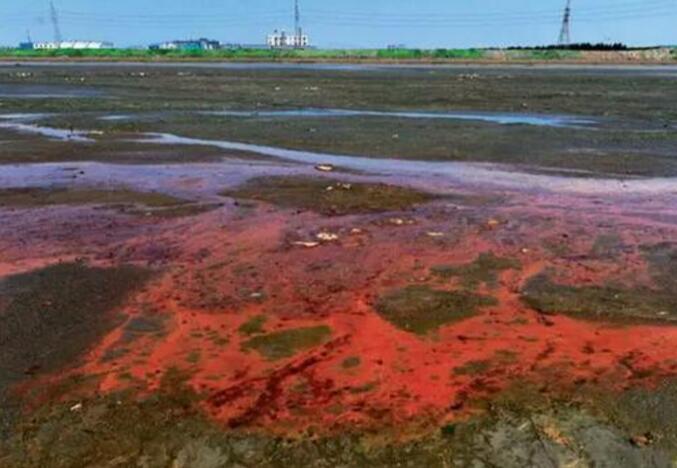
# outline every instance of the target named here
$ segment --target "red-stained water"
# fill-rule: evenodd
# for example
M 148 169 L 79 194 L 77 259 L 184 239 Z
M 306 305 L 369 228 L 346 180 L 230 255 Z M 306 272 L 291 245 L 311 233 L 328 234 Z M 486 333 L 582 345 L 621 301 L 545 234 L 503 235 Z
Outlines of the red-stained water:
M 529 381 L 550 392 L 590 383 L 610 391 L 654 383 L 677 372 L 677 327 L 665 325 L 616 325 L 539 314 L 520 301 L 519 290 L 527 279 L 551 267 L 570 284 L 601 284 L 608 280 L 646 285 L 650 280 L 645 262 L 635 249 L 627 249 L 608 259 L 588 255 L 598 236 L 613 233 L 626 245 L 654 244 L 677 238 L 671 199 L 606 199 L 513 192 L 499 202 L 483 206 L 457 206 L 441 201 L 408 213 L 328 218 L 261 205 L 255 209 L 230 206 L 192 218 L 159 222 L 85 208 L 3 213 L 4 223 L 0 275 L 11 274 L 82 256 L 95 264 L 134 263 L 155 268 L 159 274 L 124 310 L 131 317 L 157 318 L 162 332 L 130 335 L 124 324 L 95 346 L 76 368 L 49 379 L 57 380 L 73 373 L 102 376 L 97 391 L 105 393 L 132 387 L 143 393 L 154 391 L 169 368 L 187 370 L 191 387 L 205 397 L 202 406 L 210 416 L 228 426 L 292 432 L 312 426 L 321 431 L 422 420 L 443 421 L 466 417 L 473 410 L 472 400 L 489 398 L 516 382 Z M 478 315 L 422 337 L 400 330 L 377 315 L 373 305 L 382 293 L 416 283 L 453 291 L 459 284 L 431 276 L 432 265 L 471 263 L 481 252 L 518 260 L 523 267 L 502 272 L 496 286 L 481 286 L 480 292 L 498 298 L 498 305 L 482 309 Z M 244 323 L 261 314 L 266 315 L 265 332 L 327 325 L 332 335 L 322 344 L 275 361 L 242 346 L 250 338 L 238 330 Z M 314 241 L 321 230 L 339 234 L 339 240 L 310 248 L 296 246 L 295 241 Z M 36 233 L 37 239 L 11 234 L 17 230 Z M 479 371 L 463 372 L 458 369 L 479 364 Z M 566 246 L 566 255 L 553 251 Z

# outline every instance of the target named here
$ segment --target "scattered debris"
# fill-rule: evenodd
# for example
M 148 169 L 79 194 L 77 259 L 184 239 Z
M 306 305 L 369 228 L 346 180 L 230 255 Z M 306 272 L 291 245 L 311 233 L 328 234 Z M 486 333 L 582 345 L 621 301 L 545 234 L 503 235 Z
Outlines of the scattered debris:
M 492 218 L 488 220 L 486 224 L 488 228 L 493 229 L 499 226 L 501 223 L 499 220 Z
M 337 234 L 328 232 L 321 232 L 316 235 L 316 238 L 324 242 L 331 242 L 336 241 L 340 238 Z
M 316 170 L 322 172 L 331 172 L 335 170 L 334 166 L 330 164 L 320 164 L 316 166 L 315 167 Z M 314 129 L 309 130 L 313 132 Z
M 317 247 L 321 244 L 319 242 L 301 241 L 296 241 L 298 242 L 293 242 L 292 245 L 308 248 L 312 248 Z
M 78 403 L 69 408 L 71 412 L 76 412 L 80 411 L 83 407 L 82 403 Z
M 395 218 L 390 218 L 387 223 L 397 226 L 411 225 L 415 224 L 414 220 L 409 219 Z
M 644 434 L 632 436 L 630 440 L 632 444 L 638 447 L 646 447 L 652 445 L 655 441 L 653 434 L 649 433 Z

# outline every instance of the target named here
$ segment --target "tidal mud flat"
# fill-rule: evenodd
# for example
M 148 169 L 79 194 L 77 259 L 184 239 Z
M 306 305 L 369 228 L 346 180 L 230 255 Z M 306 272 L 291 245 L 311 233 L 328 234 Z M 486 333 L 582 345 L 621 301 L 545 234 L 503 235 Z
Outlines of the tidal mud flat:
M 0 155 L 0 330 L 0 466 L 566 466 L 673 466 L 677 457 L 677 191 L 671 77 L 506 70 L 372 71 L 161 69 L 157 68 L 30 67 L 30 76 L 17 76 L 15 68 L 0 68 L 5 83 L 27 80 L 33 88 L 77 83 L 97 90 L 72 97 L 3 98 Z M 574 127 L 529 124 L 533 114 L 575 117 Z M 479 121 L 407 117 L 422 114 L 482 115 Z M 355 109 L 354 115 L 306 115 L 308 109 Z M 492 114 L 526 114 L 518 123 L 485 121 Z M 585 99 L 586 89 L 614 91 L 615 99 Z M 215 87 L 209 99 L 195 83 Z

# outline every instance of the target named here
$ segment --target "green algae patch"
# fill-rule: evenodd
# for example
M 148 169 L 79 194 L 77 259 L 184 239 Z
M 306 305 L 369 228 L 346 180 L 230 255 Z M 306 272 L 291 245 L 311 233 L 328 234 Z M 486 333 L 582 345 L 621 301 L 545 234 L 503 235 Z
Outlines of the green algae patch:
M 405 331 L 421 335 L 425 335 L 444 326 L 464 320 L 477 314 L 481 308 L 496 305 L 498 301 L 491 297 L 464 292 L 452 292 L 433 289 L 428 286 L 413 285 L 390 292 L 379 298 L 375 307 L 380 316 L 395 326 Z
M 476 260 L 469 264 L 457 266 L 451 265 L 440 265 L 432 267 L 431 272 L 435 275 L 444 279 L 455 278 L 459 278 L 462 286 L 469 289 L 473 289 L 483 283 L 491 286 L 495 286 L 497 282 L 499 273 L 506 270 L 522 268 L 520 262 L 513 259 L 498 257 L 492 252 L 480 254 Z
M 353 369 L 360 366 L 362 361 L 360 357 L 356 356 L 352 356 L 347 358 L 342 361 L 341 366 L 342 368 L 347 370 L 349 369 Z
M 616 234 L 604 234 L 597 237 L 591 249 L 590 254 L 592 257 L 600 259 L 613 259 L 617 257 L 624 247 L 621 237 Z
M 147 270 L 130 266 L 107 268 L 90 267 L 82 263 L 64 263 L 23 274 L 8 277 L 0 281 L 0 318 L 3 324 L 0 328 L 0 388 L 28 374 L 55 369 L 71 363 L 113 328 L 121 323 L 121 317 L 117 309 L 123 306 L 129 295 L 140 289 L 152 274 Z
M 677 296 L 674 291 L 666 290 L 657 290 L 641 287 L 628 289 L 612 286 L 572 286 L 555 283 L 547 274 L 541 274 L 529 280 L 522 290 L 522 300 L 532 308 L 544 314 L 562 314 L 582 319 L 625 322 L 642 321 L 652 321 L 677 322 Z
M 666 290 L 677 291 L 677 244 L 673 243 L 662 243 L 653 245 L 643 246 L 640 249 L 649 265 L 649 272 L 657 286 Z
M 249 320 L 239 327 L 239 333 L 243 335 L 249 336 L 263 333 L 265 324 L 268 318 L 264 315 L 257 315 Z
M 354 183 L 347 183 L 334 180 L 319 178 L 289 176 L 291 177 L 261 177 L 253 179 L 236 189 L 222 192 L 221 195 L 234 198 L 256 200 L 270 203 L 287 208 L 295 208 L 313 211 L 329 216 L 338 216 L 350 214 L 357 214 L 407 210 L 415 206 L 432 200 L 435 196 L 408 188 L 384 184 Z
M 15 208 L 36 208 L 61 205 L 70 206 L 92 205 L 111 206 L 126 214 L 137 216 L 150 216 L 161 219 L 169 219 L 196 216 L 219 208 L 223 204 L 201 204 L 157 192 L 143 192 L 126 189 L 118 189 L 102 190 L 90 188 L 56 188 L 28 187 L 26 188 L 14 188 L 0 189 L 0 208 L 6 207 Z
M 476 360 L 474 361 L 470 361 L 461 366 L 455 368 L 452 372 L 456 375 L 467 375 L 472 376 L 482 374 L 488 371 L 491 367 L 491 362 L 487 360 Z
M 180 201 L 181 204 L 171 206 L 148 209 L 135 209 L 131 210 L 127 209 L 122 210 L 125 213 L 140 216 L 150 216 L 154 218 L 164 219 L 183 218 L 197 216 L 217 209 L 223 206 L 220 204 L 188 204 L 184 201 Z
M 254 350 L 260 353 L 268 360 L 277 360 L 294 356 L 297 353 L 320 345 L 327 341 L 331 335 L 331 329 L 327 326 L 319 326 L 315 327 L 300 328 L 281 331 L 257 336 L 245 342 L 242 347 L 245 351 Z
M 12 188 L 0 189 L 0 207 L 16 207 L 23 208 L 40 207 L 56 205 L 74 205 L 95 204 L 100 205 L 123 204 L 140 204 L 148 207 L 159 208 L 173 207 L 187 203 L 187 201 L 156 192 L 140 192 L 124 189 L 109 190 L 89 189 L 49 188 L 29 187 L 27 188 Z

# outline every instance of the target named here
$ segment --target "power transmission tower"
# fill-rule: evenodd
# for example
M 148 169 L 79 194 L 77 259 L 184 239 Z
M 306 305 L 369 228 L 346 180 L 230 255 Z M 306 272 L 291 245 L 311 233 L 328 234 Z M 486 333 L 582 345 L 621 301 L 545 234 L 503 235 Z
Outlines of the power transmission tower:
M 571 32 L 570 28 L 571 22 L 571 0 L 567 0 L 566 6 L 564 12 L 563 20 L 558 42 L 559 45 L 567 45 L 571 44 Z
M 299 41 L 302 34 L 300 13 L 299 0 L 295 0 L 295 8 L 294 12 L 295 16 L 295 34 Z
M 54 36 L 55 42 L 60 44 L 63 40 L 59 24 L 59 20 L 57 11 L 54 5 L 53 1 L 50 1 L 50 11 L 51 19 L 54 31 Z

